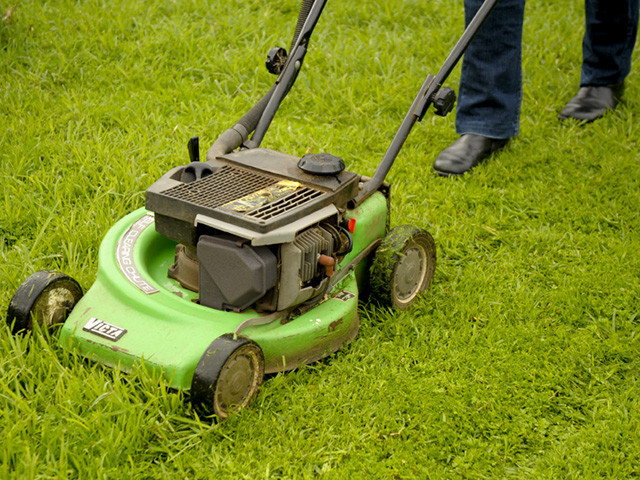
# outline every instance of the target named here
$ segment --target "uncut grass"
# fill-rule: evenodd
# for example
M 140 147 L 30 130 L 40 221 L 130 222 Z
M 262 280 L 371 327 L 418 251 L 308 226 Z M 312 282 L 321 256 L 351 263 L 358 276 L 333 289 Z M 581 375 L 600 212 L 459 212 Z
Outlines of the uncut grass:
M 55 333 L 37 332 L 26 338 L 14 338 L 0 327 L 0 478 L 628 478 L 640 474 L 638 359 L 639 224 L 640 176 L 637 68 L 628 80 L 624 105 L 591 126 L 560 125 L 554 117 L 579 82 L 581 4 L 567 1 L 529 3 L 525 28 L 523 117 L 520 136 L 510 147 L 462 180 L 439 179 L 430 174 L 434 156 L 454 139 L 453 116 L 443 119 L 428 115 L 410 136 L 388 179 L 393 183 L 392 224 L 412 223 L 429 229 L 436 241 L 439 261 L 432 290 L 409 311 L 400 313 L 363 305 L 361 333 L 352 344 L 325 361 L 267 379 L 253 407 L 219 425 L 198 417 L 188 406 L 188 394 L 168 390 L 164 382 L 142 368 L 128 375 L 86 361 L 57 347 Z M 186 161 L 186 139 L 198 133 L 204 147 L 248 109 L 274 81 L 262 67 L 264 53 L 276 43 L 288 47 L 299 3 L 159 2 L 22 2 L 0 26 L 0 176 L 3 206 L 0 210 L 0 303 L 4 309 L 20 282 L 36 269 L 55 268 L 74 276 L 86 289 L 96 277 L 98 245 L 115 220 L 144 203 L 144 189 L 169 168 Z M 326 151 L 342 156 L 352 171 L 371 175 L 427 72 L 435 72 L 461 32 L 462 7 L 458 2 L 377 1 L 328 3 L 312 40 L 306 65 L 265 139 L 264 146 L 297 154 Z M 456 86 L 458 70 L 448 84 Z

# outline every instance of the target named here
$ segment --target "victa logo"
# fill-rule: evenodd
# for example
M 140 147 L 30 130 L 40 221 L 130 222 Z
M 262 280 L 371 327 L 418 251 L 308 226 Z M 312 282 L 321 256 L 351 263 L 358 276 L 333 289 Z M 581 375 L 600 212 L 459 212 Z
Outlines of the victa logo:
M 126 329 L 113 325 L 93 317 L 84 325 L 83 330 L 94 334 L 109 340 L 118 341 L 127 331 Z

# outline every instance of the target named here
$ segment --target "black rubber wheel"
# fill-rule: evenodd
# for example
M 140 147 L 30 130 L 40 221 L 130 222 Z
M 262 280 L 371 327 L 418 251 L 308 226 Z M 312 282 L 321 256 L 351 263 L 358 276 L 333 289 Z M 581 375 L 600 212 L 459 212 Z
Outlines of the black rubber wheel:
M 434 274 L 436 263 L 436 250 L 433 238 L 427 231 L 410 225 L 402 225 L 391 230 L 376 250 L 370 272 L 371 298 L 384 305 L 403 310 L 407 308 L 415 301 L 419 294 L 429 288 Z
M 79 284 L 72 278 L 62 273 L 51 271 L 38 271 L 26 279 L 19 287 L 10 302 L 7 314 L 7 321 L 13 333 L 32 330 L 34 321 L 42 327 L 46 328 L 65 321 L 69 313 L 82 297 L 83 293 Z
M 191 402 L 197 407 L 213 413 L 223 422 L 229 415 L 246 407 L 254 400 L 264 376 L 264 355 L 258 344 L 249 339 L 242 337 L 234 338 L 233 334 L 225 334 L 213 341 L 201 358 L 195 370 L 191 388 Z

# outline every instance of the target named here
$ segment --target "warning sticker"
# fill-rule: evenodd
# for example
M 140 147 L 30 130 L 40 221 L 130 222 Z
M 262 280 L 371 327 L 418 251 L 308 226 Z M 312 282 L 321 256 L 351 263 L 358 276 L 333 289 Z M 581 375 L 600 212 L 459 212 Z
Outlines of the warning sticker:
M 236 200 L 226 203 L 221 207 L 238 212 L 246 212 L 275 201 L 286 196 L 294 192 L 300 187 L 300 183 L 293 181 L 284 180 L 275 184 L 248 195 Z
M 350 300 L 356 296 L 355 293 L 350 292 L 345 290 L 342 290 L 342 291 L 336 294 L 334 298 L 341 301 L 346 302 Z

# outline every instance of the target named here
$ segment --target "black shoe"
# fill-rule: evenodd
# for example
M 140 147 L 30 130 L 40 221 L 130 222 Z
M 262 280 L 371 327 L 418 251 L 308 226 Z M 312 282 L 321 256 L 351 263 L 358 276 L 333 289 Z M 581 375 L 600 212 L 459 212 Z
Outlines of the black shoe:
M 442 151 L 436 159 L 433 166 L 433 170 L 441 176 L 458 176 L 463 174 L 470 170 L 493 153 L 501 150 L 506 146 L 510 139 L 495 139 L 473 134 L 464 134 L 450 146 Z
M 607 86 L 584 86 L 579 89 L 577 94 L 567 103 L 557 117 L 561 120 L 565 120 L 571 118 L 587 122 L 591 122 L 603 116 L 607 110 L 614 109 L 620 100 L 624 91 L 624 82 Z

